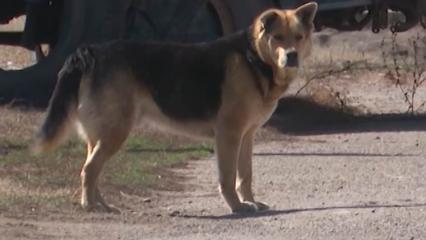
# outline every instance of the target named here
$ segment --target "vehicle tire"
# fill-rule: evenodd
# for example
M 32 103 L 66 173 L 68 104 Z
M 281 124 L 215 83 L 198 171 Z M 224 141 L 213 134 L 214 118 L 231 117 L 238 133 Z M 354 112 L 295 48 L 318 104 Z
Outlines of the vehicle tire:
M 86 14 L 85 11 L 86 0 L 64 0 L 63 7 L 63 13 L 61 15 L 58 40 L 55 46 L 46 57 L 36 64 L 27 68 L 19 70 L 0 70 L 0 103 L 22 104 L 27 105 L 42 107 L 46 105 L 56 81 L 56 76 L 66 58 L 80 43 L 84 28 Z
M 210 0 L 209 3 L 213 6 L 220 21 L 223 35 L 226 35 L 231 33 L 235 31 L 235 27 L 232 19 L 232 15 L 229 6 L 222 0 Z

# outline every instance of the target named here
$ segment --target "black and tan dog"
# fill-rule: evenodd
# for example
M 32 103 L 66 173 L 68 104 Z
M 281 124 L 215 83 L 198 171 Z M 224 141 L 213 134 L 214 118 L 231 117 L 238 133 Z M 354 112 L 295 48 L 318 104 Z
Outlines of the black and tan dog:
M 181 132 L 210 137 L 215 139 L 220 189 L 223 197 L 233 212 L 256 211 L 266 209 L 267 205 L 254 200 L 251 187 L 252 181 L 252 153 L 253 139 L 257 129 L 267 121 L 276 107 L 278 101 L 290 83 L 296 76 L 300 62 L 310 51 L 314 17 L 317 9 L 317 3 L 308 3 L 294 10 L 267 10 L 258 16 L 251 27 L 245 30 L 212 42 L 196 44 L 152 43 L 144 43 L 124 40 L 81 48 L 68 59 L 59 74 L 59 78 L 50 103 L 45 121 L 36 139 L 36 151 L 46 151 L 57 146 L 73 123 L 77 123 L 81 134 L 87 142 L 88 150 L 87 159 L 81 172 L 82 186 L 81 205 L 88 210 L 110 211 L 114 210 L 104 202 L 98 188 L 98 177 L 105 162 L 118 151 L 134 125 L 143 120 L 151 121 Z

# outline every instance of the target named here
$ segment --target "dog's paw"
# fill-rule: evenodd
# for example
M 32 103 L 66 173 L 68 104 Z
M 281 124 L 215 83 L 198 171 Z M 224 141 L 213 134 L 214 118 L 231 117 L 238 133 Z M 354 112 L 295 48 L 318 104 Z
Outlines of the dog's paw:
M 260 202 L 255 202 L 256 205 L 258 209 L 258 211 L 265 211 L 270 209 L 270 208 L 266 203 Z
M 235 213 L 253 213 L 261 211 L 264 211 L 270 208 L 269 207 L 267 204 L 261 202 L 257 202 L 243 201 L 245 202 L 241 202 L 241 204 L 237 209 L 233 209 L 232 212 Z
M 102 213 L 107 213 L 120 214 L 121 212 L 118 208 L 100 202 L 96 202 L 98 203 L 92 204 L 82 205 L 82 207 L 85 211 L 89 212 Z
M 256 203 L 252 202 L 244 201 L 246 202 L 241 202 L 238 208 L 232 209 L 232 212 L 235 213 L 253 213 L 257 211 L 258 211 L 258 207 L 257 207 Z

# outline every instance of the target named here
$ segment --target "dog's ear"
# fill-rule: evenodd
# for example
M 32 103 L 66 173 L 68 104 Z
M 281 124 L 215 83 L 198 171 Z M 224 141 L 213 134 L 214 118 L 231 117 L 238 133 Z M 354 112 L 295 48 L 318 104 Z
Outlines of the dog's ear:
M 272 10 L 265 13 L 265 15 L 262 15 L 261 19 L 260 20 L 263 25 L 263 27 L 266 33 L 270 32 L 271 28 L 274 23 L 278 18 L 279 16 L 276 11 Z
M 265 33 L 269 33 L 271 30 L 273 24 L 278 20 L 279 16 L 276 10 L 267 10 L 258 17 L 255 22 L 255 34 L 257 39 L 260 39 Z
M 318 8 L 318 4 L 315 2 L 310 2 L 299 7 L 295 10 L 295 14 L 301 21 L 305 26 L 313 26 L 313 22 Z

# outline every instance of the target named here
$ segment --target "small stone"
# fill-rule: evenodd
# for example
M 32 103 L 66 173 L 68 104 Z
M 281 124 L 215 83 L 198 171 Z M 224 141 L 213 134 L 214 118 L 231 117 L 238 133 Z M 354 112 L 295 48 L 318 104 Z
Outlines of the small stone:
M 178 216 L 180 213 L 180 212 L 176 210 L 172 212 L 169 214 L 169 216 L 174 217 Z

